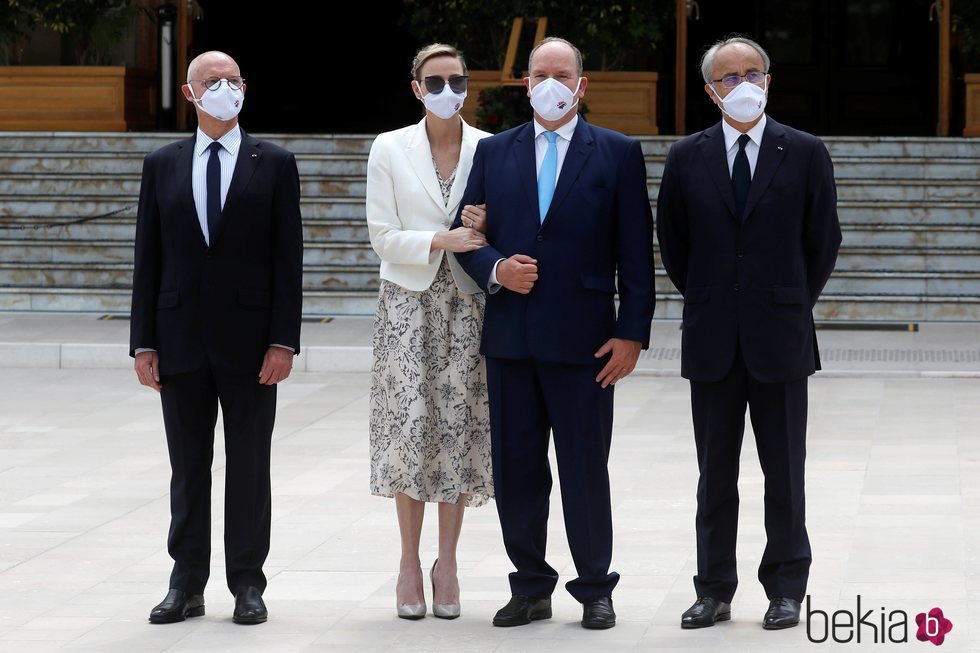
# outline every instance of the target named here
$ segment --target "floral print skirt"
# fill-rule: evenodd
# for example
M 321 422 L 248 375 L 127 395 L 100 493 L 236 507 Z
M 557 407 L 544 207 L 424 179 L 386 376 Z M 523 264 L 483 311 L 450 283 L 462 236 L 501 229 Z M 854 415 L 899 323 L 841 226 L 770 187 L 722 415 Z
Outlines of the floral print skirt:
M 461 494 L 467 494 L 466 506 L 481 506 L 493 497 L 488 398 L 485 363 L 479 352 L 485 302 L 483 293 L 471 295 L 458 291 L 445 254 L 438 273 L 429 289 L 417 293 L 382 279 L 374 328 L 370 410 L 371 493 L 389 498 L 400 492 L 420 501 L 458 503 Z

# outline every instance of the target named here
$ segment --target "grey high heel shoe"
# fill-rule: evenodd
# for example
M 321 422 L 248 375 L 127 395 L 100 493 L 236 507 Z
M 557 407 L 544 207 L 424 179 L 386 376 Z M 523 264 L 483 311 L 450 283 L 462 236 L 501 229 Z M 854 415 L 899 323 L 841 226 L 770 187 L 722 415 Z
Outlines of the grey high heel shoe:
M 460 616 L 460 603 L 450 604 L 439 604 L 433 603 L 433 615 L 438 618 L 447 619 L 454 619 Z M 430 570 L 430 579 L 433 589 L 433 599 L 435 602 L 434 570 L 438 562 L 436 558 Z
M 427 607 L 424 601 L 422 603 L 414 604 L 406 604 L 396 605 L 397 616 L 403 619 L 414 620 L 423 619 L 426 615 Z

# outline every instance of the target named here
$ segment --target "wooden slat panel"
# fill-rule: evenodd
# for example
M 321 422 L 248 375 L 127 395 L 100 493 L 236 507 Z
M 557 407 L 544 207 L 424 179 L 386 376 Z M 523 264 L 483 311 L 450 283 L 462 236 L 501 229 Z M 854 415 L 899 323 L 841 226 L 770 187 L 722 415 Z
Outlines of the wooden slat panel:
M 965 126 L 963 136 L 980 136 L 980 74 L 974 73 L 964 75 L 965 83 Z

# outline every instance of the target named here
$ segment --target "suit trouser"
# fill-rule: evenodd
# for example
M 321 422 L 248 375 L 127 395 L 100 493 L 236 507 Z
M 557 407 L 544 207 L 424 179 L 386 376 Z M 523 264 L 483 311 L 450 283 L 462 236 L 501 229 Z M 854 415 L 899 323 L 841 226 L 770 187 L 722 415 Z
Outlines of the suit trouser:
M 769 598 L 786 597 L 803 601 L 812 556 L 805 523 L 804 473 L 806 452 L 807 378 L 781 383 L 762 383 L 750 375 L 739 350 L 729 374 L 719 382 L 691 382 L 692 410 L 700 475 L 697 494 L 698 508 L 696 520 L 698 573 L 694 578 L 696 594 L 730 602 L 737 587 L 736 546 L 739 500 L 738 489 L 739 461 L 747 404 L 765 481 L 765 526 L 767 542 L 757 574 Z
M 487 358 L 495 497 L 506 551 L 517 570 L 509 575 L 512 593 L 540 598 L 552 595 L 559 575 L 545 560 L 545 554 L 552 478 L 548 454 L 550 429 L 554 438 L 567 538 L 578 577 L 565 585 L 567 589 L 579 602 L 591 597 L 611 595 L 620 575 L 608 572 L 612 553 L 612 523 L 607 462 L 611 440 L 613 409 L 613 386 L 604 389 L 594 380 L 603 365 L 571 365 L 536 361 Z
M 168 550 L 175 562 L 169 587 L 195 593 L 203 592 L 209 577 L 211 521 L 211 469 L 215 428 L 219 402 L 222 408 L 225 442 L 225 530 L 224 537 L 227 584 L 234 595 L 240 587 L 252 586 L 264 590 L 267 581 L 261 569 L 269 551 L 271 518 L 270 454 L 276 402 L 276 386 L 259 385 L 257 375 L 218 370 L 207 362 L 195 372 L 162 376 L 161 396 L 172 472 L 170 497 L 172 518 L 168 539 Z

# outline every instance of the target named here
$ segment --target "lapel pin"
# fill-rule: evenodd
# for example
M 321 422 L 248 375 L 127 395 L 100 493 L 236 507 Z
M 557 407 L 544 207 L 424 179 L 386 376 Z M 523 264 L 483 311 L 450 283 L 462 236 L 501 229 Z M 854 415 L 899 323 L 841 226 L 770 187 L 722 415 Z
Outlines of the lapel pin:
M 781 146 L 777 146 L 777 148 L 779 151 L 783 151 L 784 148 Z
M 251 153 L 251 158 L 254 158 L 252 159 L 258 158 L 258 155 L 254 153 L 252 155 Z M 781 147 L 780 149 L 782 149 Z

